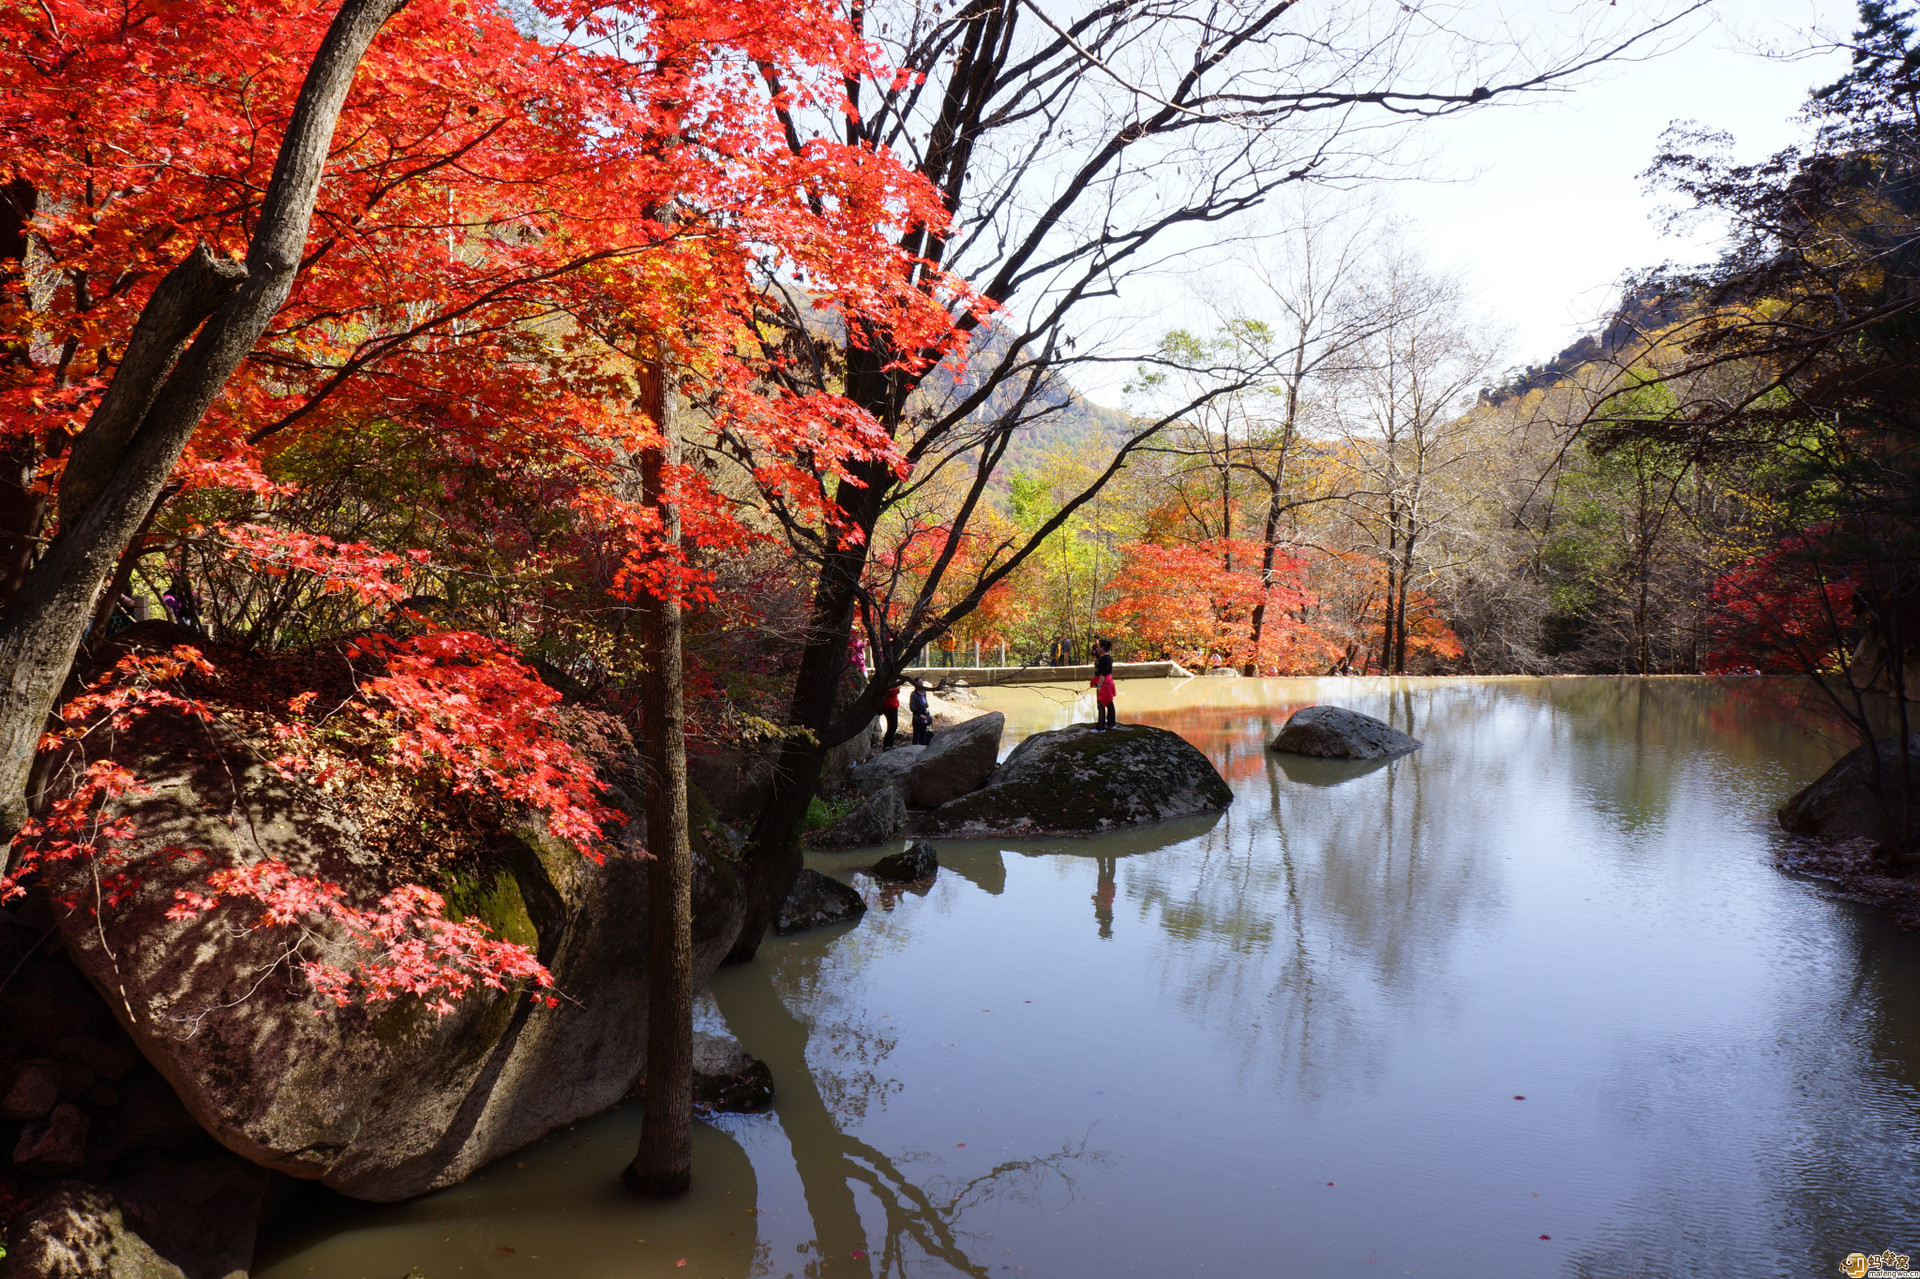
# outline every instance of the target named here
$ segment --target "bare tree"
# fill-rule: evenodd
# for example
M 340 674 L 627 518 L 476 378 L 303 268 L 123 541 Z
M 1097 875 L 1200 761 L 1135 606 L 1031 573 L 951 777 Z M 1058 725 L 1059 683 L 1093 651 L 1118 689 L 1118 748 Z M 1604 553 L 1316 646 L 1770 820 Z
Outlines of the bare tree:
M 1318 397 L 1353 373 L 1366 342 L 1381 330 L 1382 309 L 1358 287 L 1372 256 L 1382 251 L 1379 209 L 1368 202 L 1332 204 L 1300 195 L 1287 202 L 1285 227 L 1257 246 L 1235 270 L 1255 281 L 1251 287 L 1234 289 L 1213 305 L 1222 318 L 1213 335 L 1201 340 L 1176 331 L 1162 346 L 1185 357 L 1188 368 L 1226 369 L 1238 388 L 1208 403 L 1201 413 L 1176 425 L 1154 449 L 1210 471 L 1220 507 L 1216 519 L 1189 510 L 1197 528 L 1232 538 L 1234 510 L 1258 511 L 1262 598 L 1251 613 L 1247 675 L 1256 672 L 1278 557 L 1302 508 L 1337 499 L 1339 495 L 1298 487 L 1294 466 Z M 1155 371 L 1141 380 L 1158 386 L 1186 381 L 1189 376 Z
M 1413 581 L 1431 570 L 1421 551 L 1434 530 L 1465 509 L 1471 498 L 1446 486 L 1447 474 L 1485 452 L 1485 442 L 1469 412 L 1498 352 L 1497 340 L 1465 313 L 1464 290 L 1458 280 L 1433 274 L 1402 248 L 1386 254 L 1366 287 L 1377 308 L 1377 329 L 1358 347 L 1362 357 L 1350 364 L 1337 390 L 1345 455 L 1357 482 L 1345 498 L 1382 569 L 1385 593 L 1379 657 L 1380 669 L 1404 674 L 1408 653 L 1408 604 Z
M 891 70 L 847 87 L 857 110 L 843 117 L 784 116 L 791 145 L 827 135 L 906 156 L 942 194 L 957 223 L 949 234 L 908 227 L 901 242 L 927 263 L 926 288 L 941 288 L 936 269 L 971 279 L 988 306 L 955 314 L 956 329 L 973 334 L 991 323 L 998 340 L 968 365 L 963 382 L 932 394 L 936 352 L 893 351 L 874 333 L 822 334 L 809 327 L 806 299 L 776 275 L 768 291 L 786 295 L 788 373 L 797 389 L 833 384 L 889 431 L 914 470 L 905 482 L 881 461 L 860 465 L 830 492 L 831 527 L 791 517 L 785 527 L 796 550 L 816 564 L 813 609 L 789 713 L 797 732 L 783 744 L 774 787 L 751 835 L 746 868 L 752 910 L 736 957 L 751 954 L 799 862 L 798 830 L 826 749 L 865 729 L 901 670 L 1089 500 L 1163 424 L 1198 409 L 1195 403 L 1143 424 L 1052 521 L 987 555 L 961 590 L 944 582 L 953 554 L 938 558 L 904 607 L 890 610 L 865 590 L 869 537 L 891 502 L 949 468 L 967 477 L 949 526 L 966 529 L 1013 434 L 1051 410 L 1074 374 L 1153 358 L 1100 337 L 1127 285 L 1191 255 L 1198 245 L 1248 233 L 1248 216 L 1290 183 L 1344 184 L 1382 175 L 1392 146 L 1411 125 L 1492 102 L 1557 88 L 1607 59 L 1644 54 L 1702 4 L 1681 2 L 1635 33 L 1582 28 L 1554 50 L 1525 47 L 1504 31 L 1474 33 L 1462 8 L 1300 0 L 1167 0 L 1098 4 L 1073 17 L 1028 0 L 852 2 L 851 18 L 886 50 Z M 875 679 L 851 702 L 836 697 L 856 612 L 874 626 Z M 749 467 L 756 458 L 745 440 L 722 440 L 717 447 Z

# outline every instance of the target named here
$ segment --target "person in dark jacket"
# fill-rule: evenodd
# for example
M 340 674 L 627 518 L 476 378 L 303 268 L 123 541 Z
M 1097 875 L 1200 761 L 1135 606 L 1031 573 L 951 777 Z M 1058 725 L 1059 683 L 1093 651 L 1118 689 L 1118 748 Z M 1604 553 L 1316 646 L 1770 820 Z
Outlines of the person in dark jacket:
M 912 743 L 917 746 L 926 746 L 931 744 L 931 713 L 925 684 L 916 679 L 913 683 L 913 691 L 909 698 L 909 705 L 912 733 Z
M 1102 638 L 1098 643 L 1094 664 L 1095 669 L 1091 685 L 1095 689 L 1097 710 L 1097 729 L 1102 731 L 1116 726 L 1114 668 L 1111 640 Z

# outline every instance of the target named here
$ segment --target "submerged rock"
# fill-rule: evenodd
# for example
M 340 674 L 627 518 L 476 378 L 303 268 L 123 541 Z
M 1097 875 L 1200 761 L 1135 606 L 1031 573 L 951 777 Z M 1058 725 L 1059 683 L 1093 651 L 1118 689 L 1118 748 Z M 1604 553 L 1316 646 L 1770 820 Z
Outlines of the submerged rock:
M 441 1018 L 415 998 L 337 1009 L 315 996 L 285 955 L 293 939 L 286 930 L 250 927 L 259 910 L 236 901 L 185 921 L 167 918 L 176 889 L 201 887 L 208 866 L 276 859 L 298 873 L 341 884 L 350 905 L 370 907 L 392 886 L 352 820 L 311 788 L 276 775 L 246 746 L 155 714 L 123 760 L 153 788 L 121 806 L 136 833 L 125 849 L 139 891 L 97 920 L 85 907 L 65 912 L 59 924 L 70 954 L 202 1127 L 229 1149 L 254 1163 L 373 1201 L 401 1200 L 459 1181 L 482 1165 L 620 1101 L 641 1069 L 647 1030 L 646 893 L 639 821 L 599 865 L 532 826 L 501 834 L 498 866 L 454 905 L 536 952 L 566 998 L 550 1009 L 517 991 L 474 990 Z M 723 851 L 711 847 L 701 823 L 695 837 L 695 978 L 704 981 L 732 946 L 744 916 L 741 895 Z M 92 899 L 85 864 L 65 861 L 49 875 L 49 890 L 70 901 Z M 304 944 L 317 957 L 346 944 L 329 926 L 317 926 Z M 167 856 L 168 847 L 206 850 L 208 863 Z
M 909 800 L 914 807 L 930 810 L 981 787 L 995 767 L 1005 722 L 1004 714 L 992 712 L 966 721 L 936 736 L 930 746 L 913 762 L 908 771 Z
M 759 1114 L 771 1110 L 776 1097 L 773 1076 L 765 1063 L 747 1053 L 732 1036 L 696 1031 L 693 1039 L 694 1101 L 696 1108 L 713 1113 Z
M 930 880 L 938 876 L 939 864 L 933 844 L 925 840 L 916 840 L 905 850 L 882 859 L 865 872 L 877 880 L 895 883 L 914 883 Z
M 838 820 L 807 835 L 806 841 L 809 846 L 820 849 L 854 849 L 876 846 L 895 839 L 906 826 L 909 815 L 899 787 L 885 786 L 875 790 L 855 809 Z
M 1345 708 L 1329 706 L 1310 706 L 1295 712 L 1269 747 L 1270 750 L 1295 753 L 1316 757 L 1366 760 L 1384 758 L 1407 753 L 1421 748 L 1422 742 L 1377 719 Z
M 1884 837 L 1882 813 L 1898 822 L 1902 760 L 1897 737 L 1877 741 L 1881 790 L 1887 802 L 1885 808 L 1873 789 L 1874 762 L 1865 745 L 1848 753 L 1778 810 L 1777 821 L 1787 831 L 1801 835 L 1836 840 L 1864 837 L 1880 841 Z M 1908 827 L 1920 834 L 1920 733 L 1908 737 L 1906 752 L 1911 790 L 1908 799 Z
M 1145 725 L 1123 725 L 1104 731 L 1083 724 L 1030 736 L 1012 751 L 983 788 L 942 805 L 923 821 L 924 831 L 947 835 L 1014 835 L 1087 834 L 1215 811 L 1231 804 L 1232 791 L 1205 755 L 1177 734 Z
M 868 909 L 858 892 L 837 880 L 812 869 L 801 869 L 775 917 L 775 931 L 783 935 L 836 924 L 859 918 Z

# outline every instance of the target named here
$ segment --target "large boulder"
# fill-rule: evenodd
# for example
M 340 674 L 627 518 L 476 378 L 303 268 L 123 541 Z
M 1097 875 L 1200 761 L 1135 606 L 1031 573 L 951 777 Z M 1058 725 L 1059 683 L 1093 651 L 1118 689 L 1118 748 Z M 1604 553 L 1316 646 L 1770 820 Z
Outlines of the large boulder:
M 856 890 L 811 868 L 799 871 L 774 919 L 775 932 L 783 935 L 855 920 L 865 913 L 867 906 Z
M 908 776 L 913 765 L 928 748 L 914 745 L 901 745 L 877 755 L 850 771 L 849 786 L 860 794 L 870 796 L 886 789 L 896 790 L 904 804 L 909 796 Z
M 886 786 L 875 790 L 852 811 L 833 823 L 809 833 L 805 841 L 812 847 L 820 849 L 853 849 L 871 847 L 893 840 L 907 826 L 908 814 L 900 787 Z
M 1012 751 L 983 788 L 942 805 L 921 822 L 924 832 L 955 836 L 1088 834 L 1215 811 L 1230 805 L 1233 792 L 1204 754 L 1174 732 L 1143 725 L 1123 725 L 1103 731 L 1083 724 L 1030 736 Z
M 770 746 L 753 748 L 729 745 L 716 745 L 687 751 L 688 784 L 702 793 L 722 820 L 734 823 L 749 823 L 757 817 L 772 790 L 776 768 L 776 749 Z
M 1317 757 L 1366 760 L 1396 756 L 1421 748 L 1422 742 L 1377 719 L 1345 708 L 1329 706 L 1310 706 L 1295 712 L 1268 749 Z
M 1879 759 L 1880 794 L 1874 793 L 1874 761 L 1865 745 L 1847 754 L 1780 808 L 1776 818 L 1783 828 L 1795 834 L 1837 840 L 1865 837 L 1876 840 L 1884 838 L 1882 813 L 1898 821 L 1902 763 L 1898 738 L 1886 738 L 1876 743 Z M 1906 764 L 1912 788 L 1908 797 L 1909 828 L 1920 832 L 1920 733 L 1907 738 Z
M 995 767 L 1006 716 L 996 711 L 963 722 L 937 736 L 908 769 L 908 796 L 913 807 L 933 809 L 983 786 Z
M 264 767 L 256 752 L 205 725 L 154 714 L 122 759 L 151 789 L 117 805 L 135 832 L 123 850 L 136 890 L 95 917 L 90 870 L 79 862 L 57 864 L 48 889 L 69 903 L 58 924 L 75 961 L 202 1127 L 231 1150 L 254 1163 L 370 1200 L 396 1201 L 456 1182 L 495 1158 L 619 1102 L 640 1072 L 646 1035 L 646 890 L 638 821 L 599 866 L 531 824 L 500 835 L 493 862 L 448 893 L 454 909 L 533 949 L 553 974 L 562 999 L 551 1009 L 521 991 L 473 989 L 444 1018 L 411 996 L 339 1009 L 317 997 L 289 957 L 347 958 L 346 939 L 333 926 L 256 927 L 259 909 L 235 901 L 183 920 L 168 917 L 177 890 L 200 888 L 209 866 L 279 860 L 299 874 L 342 885 L 348 904 L 368 908 L 393 886 L 352 820 L 318 791 Z M 732 946 L 743 920 L 742 898 L 723 850 L 696 839 L 694 977 L 704 981 Z M 205 860 L 173 856 L 178 849 L 201 850 Z

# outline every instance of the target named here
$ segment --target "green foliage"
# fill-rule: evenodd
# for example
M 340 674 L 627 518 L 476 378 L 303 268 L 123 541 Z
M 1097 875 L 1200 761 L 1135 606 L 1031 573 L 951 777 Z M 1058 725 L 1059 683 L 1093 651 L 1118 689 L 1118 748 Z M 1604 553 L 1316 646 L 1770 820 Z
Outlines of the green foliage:
M 807 811 L 802 823 L 802 830 L 810 832 L 832 824 L 852 811 L 858 801 L 837 799 L 814 796 L 809 802 Z

